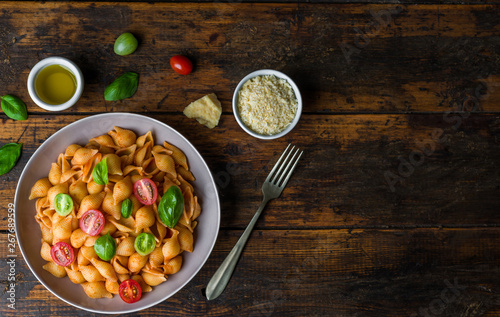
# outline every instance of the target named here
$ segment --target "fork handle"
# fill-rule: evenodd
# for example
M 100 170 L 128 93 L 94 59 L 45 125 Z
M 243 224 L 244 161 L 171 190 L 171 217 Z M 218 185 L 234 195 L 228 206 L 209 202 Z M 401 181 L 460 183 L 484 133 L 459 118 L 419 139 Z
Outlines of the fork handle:
M 264 198 L 260 206 L 245 230 L 231 251 L 227 256 L 208 283 L 206 289 L 206 296 L 208 300 L 216 299 L 224 290 L 230 279 L 244 247 L 258 219 L 269 199 Z

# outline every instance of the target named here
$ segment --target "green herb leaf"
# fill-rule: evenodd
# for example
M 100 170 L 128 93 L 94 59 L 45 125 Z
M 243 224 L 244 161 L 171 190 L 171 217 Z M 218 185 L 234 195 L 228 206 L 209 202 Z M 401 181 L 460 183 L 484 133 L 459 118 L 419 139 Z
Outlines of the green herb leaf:
M 6 174 L 8 172 L 15 166 L 21 154 L 22 143 L 8 143 L 0 148 L 0 175 Z
M 94 182 L 100 185 L 104 185 L 108 184 L 108 175 L 107 158 L 102 159 L 98 164 L 97 163 L 93 170 L 92 175 Z
M 110 101 L 121 100 L 133 96 L 137 89 L 138 85 L 138 80 L 139 74 L 131 72 L 127 72 L 119 77 L 112 83 L 106 87 L 104 94 L 105 100 Z
M 184 198 L 181 191 L 178 186 L 171 186 L 163 196 L 160 201 L 158 208 L 158 212 L 161 222 L 170 228 L 174 228 L 177 223 L 182 215 L 184 207 Z
M 133 209 L 133 205 L 132 201 L 128 198 L 122 202 L 121 209 L 121 214 L 123 218 L 127 218 L 130 217 Z
M 94 249 L 96 253 L 99 257 L 100 258 L 105 261 L 108 261 L 112 259 L 116 252 L 117 245 L 115 240 L 113 239 L 109 233 L 105 235 L 100 237 L 96 240 L 94 245 Z
M 1 101 L 1 107 L 5 114 L 10 118 L 16 120 L 26 120 L 28 116 L 27 109 L 25 104 L 22 100 L 15 96 L 11 95 L 7 95 L 0 97 Z

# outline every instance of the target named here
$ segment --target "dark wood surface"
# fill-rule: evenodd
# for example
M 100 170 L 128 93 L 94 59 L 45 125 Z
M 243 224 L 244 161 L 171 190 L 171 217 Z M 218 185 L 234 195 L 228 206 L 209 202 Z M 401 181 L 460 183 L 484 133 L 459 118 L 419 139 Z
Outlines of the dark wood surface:
M 1 113 L 0 143 L 23 142 L 23 155 L 13 171 L 0 177 L 0 283 L 2 288 L 0 310 L 1 316 L 89 316 L 57 299 L 38 282 L 21 259 L 17 267 L 16 312 L 7 308 L 7 208 L 14 198 L 18 177 L 31 155 L 50 135 L 68 124 L 94 114 L 106 112 L 135 112 L 161 120 L 185 135 L 203 155 L 218 182 L 222 211 L 221 231 L 213 253 L 199 274 L 183 289 L 163 303 L 134 315 L 146 316 L 500 316 L 500 174 L 500 6 L 471 2 L 385 3 L 268 3 L 250 2 L 226 3 L 198 2 L 194 3 L 24 2 L 0 2 L 0 95 L 15 94 L 28 104 L 29 120 L 14 122 Z M 297 127 L 287 136 L 271 141 L 256 140 L 239 129 L 231 110 L 232 93 L 240 79 L 253 70 L 271 68 L 285 72 L 296 81 L 304 97 L 304 112 Z M 261 201 L 260 186 L 278 155 L 289 141 L 303 148 L 306 153 L 281 198 L 271 201 L 256 226 L 226 291 L 217 300 L 207 301 L 201 291 L 243 231 Z M 44 112 L 30 100 L 25 84 L 30 69 L 40 59 L 55 55 L 70 58 L 82 68 L 86 82 L 84 94 L 76 106 L 59 113 Z M 184 116 L 181 111 L 189 102 L 214 91 L 222 102 L 223 112 L 219 126 L 211 130 Z M 132 98 L 118 102 L 104 102 L 104 87 L 125 70 L 140 73 L 139 89 Z M 140 48 L 131 56 L 121 57 L 113 53 L 114 38 L 128 30 L 139 36 Z M 169 66 L 170 55 L 185 54 L 195 62 L 195 71 L 186 77 L 175 74 Z M 352 50 L 348 58 L 341 48 Z

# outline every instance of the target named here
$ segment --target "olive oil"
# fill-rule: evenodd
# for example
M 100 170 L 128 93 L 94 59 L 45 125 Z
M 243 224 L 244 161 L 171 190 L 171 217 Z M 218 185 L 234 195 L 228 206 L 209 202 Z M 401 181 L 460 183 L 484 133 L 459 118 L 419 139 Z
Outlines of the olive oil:
M 63 66 L 59 65 L 49 65 L 41 70 L 38 74 L 35 81 L 35 86 L 36 92 L 40 99 L 49 104 L 54 105 L 58 105 L 63 104 L 71 99 L 74 94 L 75 94 L 77 85 L 75 76 L 70 70 Z

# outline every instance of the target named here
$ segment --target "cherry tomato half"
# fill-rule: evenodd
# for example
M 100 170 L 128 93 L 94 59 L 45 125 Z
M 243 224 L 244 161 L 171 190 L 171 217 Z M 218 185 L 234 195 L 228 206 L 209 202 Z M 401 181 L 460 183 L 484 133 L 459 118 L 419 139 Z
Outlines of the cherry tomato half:
M 71 246 L 64 242 L 59 242 L 52 246 L 50 253 L 53 260 L 57 265 L 62 266 L 67 266 L 71 264 L 74 260 L 74 252 Z
M 103 229 L 105 224 L 105 220 L 103 215 L 100 211 L 96 210 L 89 210 L 84 213 L 80 219 L 79 223 L 81 230 L 90 235 L 91 236 L 95 236 L 99 234 Z
M 70 195 L 62 193 L 60 193 L 55 196 L 54 201 L 54 207 L 56 211 L 59 215 L 64 216 L 68 215 L 73 209 L 73 205 L 74 207 L 73 201 Z
M 174 55 L 170 60 L 170 64 L 173 70 L 178 73 L 182 75 L 187 75 L 191 72 L 193 68 L 193 64 L 192 63 L 187 57 L 180 55 Z
M 142 292 L 140 285 L 134 280 L 133 279 L 129 279 L 124 281 L 119 285 L 119 294 L 123 301 L 127 303 L 132 303 L 136 302 L 141 298 Z
M 158 191 L 156 186 L 154 182 L 147 178 L 143 178 L 143 179 L 136 181 L 133 188 L 135 197 L 144 205 L 152 205 L 156 200 L 158 195 Z

